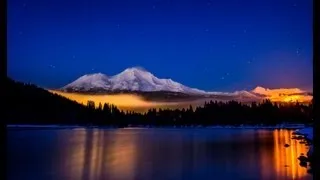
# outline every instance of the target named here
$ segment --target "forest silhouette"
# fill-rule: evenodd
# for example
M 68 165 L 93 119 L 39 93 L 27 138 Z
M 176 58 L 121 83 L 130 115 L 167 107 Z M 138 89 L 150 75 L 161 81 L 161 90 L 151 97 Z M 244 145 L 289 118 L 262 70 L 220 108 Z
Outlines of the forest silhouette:
M 97 109 L 93 101 L 89 101 L 86 106 L 56 94 L 51 93 L 33 84 L 17 82 L 7 77 L 6 86 L 7 91 L 6 118 L 6 124 L 32 124 L 47 125 L 51 124 L 68 125 L 85 125 L 122 127 L 131 126 L 202 126 L 225 125 L 239 126 L 242 125 L 262 125 L 269 126 L 284 123 L 298 123 L 307 124 L 312 123 L 312 115 L 313 103 L 308 104 L 292 103 L 276 103 L 266 100 L 260 103 L 243 104 L 237 101 L 221 102 L 213 101 L 207 102 L 201 107 L 191 107 L 184 109 L 150 109 L 145 113 L 139 113 L 131 111 L 121 111 L 116 106 L 109 104 L 99 104 Z

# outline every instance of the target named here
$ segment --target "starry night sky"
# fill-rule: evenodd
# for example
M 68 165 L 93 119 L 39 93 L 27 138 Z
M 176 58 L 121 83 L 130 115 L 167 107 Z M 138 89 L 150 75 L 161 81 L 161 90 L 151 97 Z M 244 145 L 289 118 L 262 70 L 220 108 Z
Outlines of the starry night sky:
M 246 89 L 251 89 L 258 85 L 270 88 L 291 87 L 312 88 L 312 0 L 170 0 L 79 0 L 75 1 L 59 0 L 8 0 L 7 21 L 8 76 L 16 80 L 34 83 L 41 86 L 51 88 L 58 88 L 85 74 L 100 72 L 110 75 L 117 74 L 128 67 L 141 66 L 160 78 L 170 78 L 185 85 L 205 90 L 230 91 Z

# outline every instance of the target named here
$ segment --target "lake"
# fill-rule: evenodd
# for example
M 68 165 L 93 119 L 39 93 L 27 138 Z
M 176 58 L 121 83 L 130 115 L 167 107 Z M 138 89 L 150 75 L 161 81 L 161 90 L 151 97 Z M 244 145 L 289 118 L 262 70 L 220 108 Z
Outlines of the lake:
M 306 168 L 300 166 L 297 157 L 302 153 L 307 154 L 308 147 L 291 138 L 292 130 L 224 129 L 189 128 L 183 129 L 140 129 L 136 128 L 118 129 L 46 129 L 30 130 L 26 129 L 16 130 L 7 130 L 7 179 L 14 180 L 34 180 L 38 179 L 49 180 L 76 180 L 99 179 L 122 180 L 177 180 L 210 179 L 233 180 L 237 179 L 250 180 L 284 180 L 288 179 L 311 180 L 313 175 L 308 174 Z M 285 148 L 286 143 L 291 145 Z

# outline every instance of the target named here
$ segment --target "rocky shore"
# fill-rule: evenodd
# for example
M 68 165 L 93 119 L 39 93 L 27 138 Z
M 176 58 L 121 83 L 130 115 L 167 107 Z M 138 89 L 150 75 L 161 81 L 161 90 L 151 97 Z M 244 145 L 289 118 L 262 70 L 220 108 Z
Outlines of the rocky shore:
M 300 129 L 295 131 L 293 134 L 293 139 L 300 140 L 300 143 L 303 143 L 310 147 L 307 153 L 307 156 L 302 155 L 297 158 L 300 160 L 300 164 L 301 166 L 309 168 L 308 172 L 311 173 L 312 173 L 313 158 L 313 129 L 312 127 L 308 127 L 306 128 Z

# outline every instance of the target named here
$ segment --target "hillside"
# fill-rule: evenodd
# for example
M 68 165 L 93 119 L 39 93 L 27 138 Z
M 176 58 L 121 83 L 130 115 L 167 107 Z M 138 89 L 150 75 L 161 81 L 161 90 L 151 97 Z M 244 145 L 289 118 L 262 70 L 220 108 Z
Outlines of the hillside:
M 57 124 L 61 123 L 63 124 L 68 123 L 72 124 L 74 122 L 81 122 L 86 115 L 93 113 L 93 110 L 61 96 L 53 94 L 43 89 L 31 84 L 26 84 L 14 81 L 8 78 L 7 77 L 6 84 L 7 92 L 9 92 L 6 96 L 7 100 L 6 109 L 6 122 L 12 124 L 20 123 L 25 124 Z

